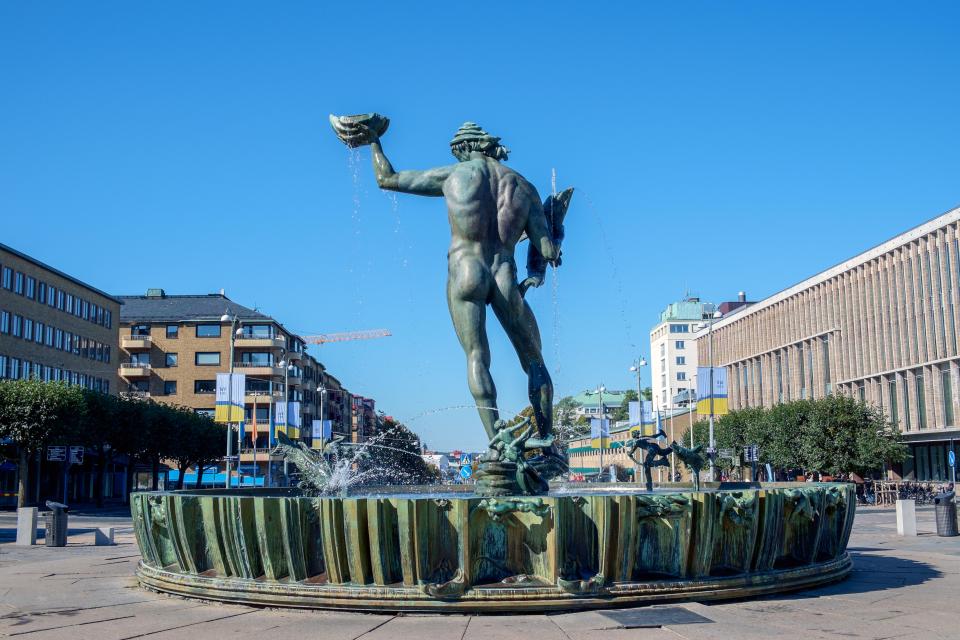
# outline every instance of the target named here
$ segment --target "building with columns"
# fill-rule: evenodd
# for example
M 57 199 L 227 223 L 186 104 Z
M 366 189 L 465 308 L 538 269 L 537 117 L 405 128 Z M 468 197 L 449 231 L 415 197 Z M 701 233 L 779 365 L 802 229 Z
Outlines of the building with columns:
M 948 480 L 947 451 L 960 448 L 958 381 L 960 358 L 957 335 L 960 311 L 960 208 L 956 208 L 828 269 L 714 323 L 713 328 L 713 361 L 727 369 L 730 409 L 766 405 L 842 392 L 875 404 L 885 412 L 910 445 L 912 456 L 895 472 L 909 480 Z M 708 346 L 707 331 L 696 334 L 700 361 L 705 363 Z

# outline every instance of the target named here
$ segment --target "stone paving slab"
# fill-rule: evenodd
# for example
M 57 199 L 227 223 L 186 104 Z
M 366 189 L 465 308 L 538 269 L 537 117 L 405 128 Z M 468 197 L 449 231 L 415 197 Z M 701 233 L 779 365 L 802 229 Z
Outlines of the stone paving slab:
M 384 615 L 329 611 L 278 610 L 195 601 L 153 593 L 140 588 L 132 574 L 140 557 L 127 522 L 112 522 L 118 531 L 116 547 L 95 547 L 92 530 L 72 536 L 67 548 L 23 547 L 0 543 L 0 636 L 33 640 L 103 640 L 219 638 L 270 640 L 317 638 L 324 640 L 383 640 L 395 638 L 414 640 L 495 640 L 511 638 L 530 640 L 690 640 L 797 638 L 815 640 L 830 638 L 859 639 L 960 638 L 960 538 L 939 538 L 933 535 L 932 510 L 918 509 L 918 538 L 896 537 L 894 510 L 873 509 L 860 511 L 849 548 L 855 560 L 850 579 L 813 590 L 746 601 L 668 604 L 639 608 L 638 619 L 655 621 L 664 610 L 682 614 L 675 621 L 662 614 L 657 628 L 623 628 L 623 619 L 596 611 L 541 615 Z M 0 541 L 10 537 L 3 534 L 9 519 L 0 518 Z

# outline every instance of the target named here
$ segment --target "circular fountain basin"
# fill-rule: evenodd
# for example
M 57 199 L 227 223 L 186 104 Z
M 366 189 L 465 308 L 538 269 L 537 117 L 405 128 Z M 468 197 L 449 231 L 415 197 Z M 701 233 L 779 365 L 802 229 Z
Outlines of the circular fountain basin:
M 290 490 L 213 490 L 134 493 L 132 499 L 135 530 L 142 557 L 137 572 L 141 584 L 150 589 L 191 597 L 257 605 L 365 610 L 474 612 L 565 610 L 610 607 L 670 600 L 739 598 L 810 587 L 845 578 L 852 565 L 846 549 L 856 511 L 854 485 L 839 483 L 778 484 L 644 492 L 635 485 L 565 486 L 547 495 L 486 498 L 456 488 L 374 490 L 362 495 L 311 498 Z

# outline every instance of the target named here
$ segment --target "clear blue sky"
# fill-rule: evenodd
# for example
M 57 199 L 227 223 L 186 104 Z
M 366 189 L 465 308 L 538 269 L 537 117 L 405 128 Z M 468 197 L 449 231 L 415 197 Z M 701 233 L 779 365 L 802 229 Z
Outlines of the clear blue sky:
M 301 333 L 387 327 L 391 339 L 323 346 L 319 356 L 352 391 L 376 397 L 380 408 L 408 422 L 434 447 L 481 447 L 484 437 L 473 410 L 427 411 L 470 403 L 463 359 L 444 304 L 445 257 L 449 236 L 442 200 L 379 193 L 364 148 L 355 163 L 329 130 L 326 115 L 377 110 L 393 119 L 384 147 L 397 168 L 423 168 L 452 162 L 447 143 L 463 120 L 477 121 L 513 149 L 509 163 L 547 193 L 552 166 L 562 186 L 575 185 L 559 279 L 530 294 L 559 396 L 602 382 L 612 388 L 632 386 L 628 365 L 648 348 L 647 333 L 661 307 L 689 291 L 708 299 L 729 299 L 741 288 L 757 300 L 960 203 L 960 49 L 956 44 L 960 13 L 957 3 L 634 3 L 530 2 L 362 4 L 203 2 L 7 2 L 0 4 L 0 240 L 113 293 L 134 294 L 159 286 L 174 294 L 225 291 L 233 300 L 262 309 Z M 504 336 L 491 317 L 494 370 L 503 409 L 524 407 L 526 381 Z

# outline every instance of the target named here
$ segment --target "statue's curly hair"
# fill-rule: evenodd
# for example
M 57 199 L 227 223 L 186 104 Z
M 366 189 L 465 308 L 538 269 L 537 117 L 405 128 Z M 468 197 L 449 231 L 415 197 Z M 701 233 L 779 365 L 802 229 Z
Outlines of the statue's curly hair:
M 509 149 L 499 143 L 499 138 L 491 136 L 466 140 L 461 141 L 451 145 L 451 152 L 458 160 L 463 161 L 467 160 L 471 152 L 478 151 L 489 157 L 498 160 L 508 160 Z

